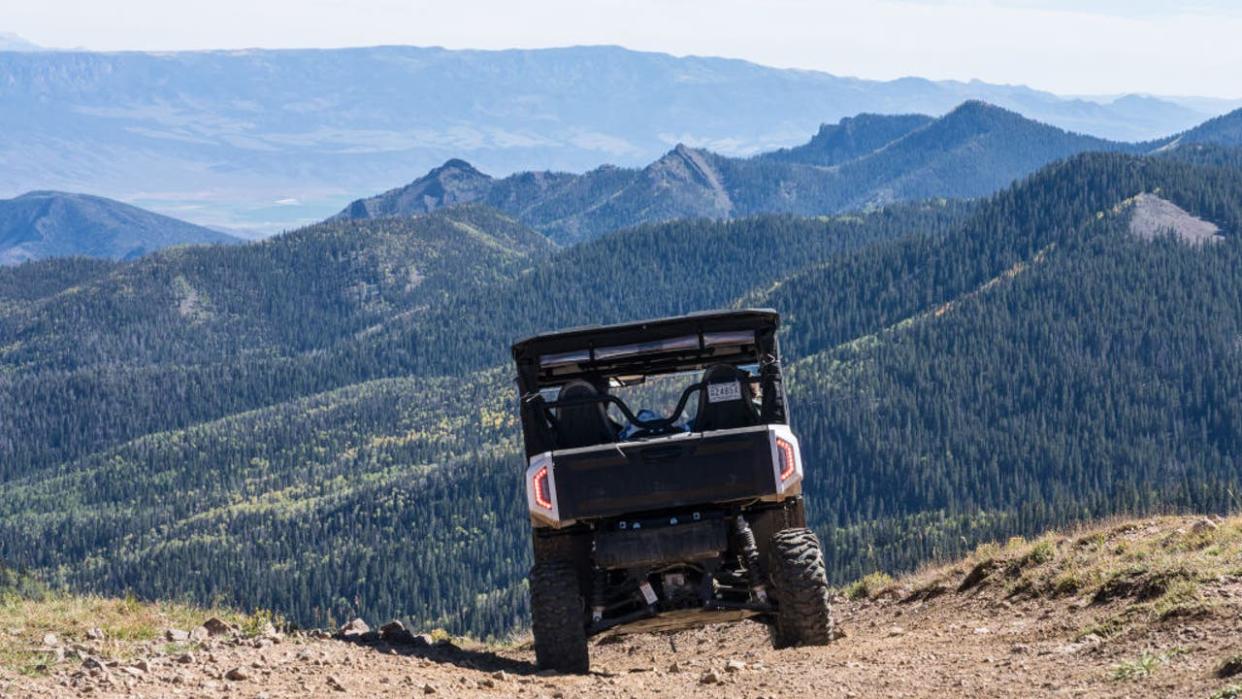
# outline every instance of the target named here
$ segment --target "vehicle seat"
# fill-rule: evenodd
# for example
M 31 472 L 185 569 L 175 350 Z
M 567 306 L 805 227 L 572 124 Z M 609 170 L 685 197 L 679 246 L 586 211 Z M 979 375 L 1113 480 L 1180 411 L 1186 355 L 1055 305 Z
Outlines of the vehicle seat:
M 591 446 L 616 441 L 616 429 L 607 415 L 607 404 L 602 402 L 571 406 L 557 407 L 555 411 L 558 426 L 557 447 L 563 449 Z M 576 379 L 565 384 L 559 393 L 558 400 L 571 400 L 599 396 L 600 392 L 595 386 L 586 380 Z
M 693 429 L 697 432 L 754 426 L 759 424 L 759 414 L 751 399 L 750 384 L 746 381 L 750 375 L 741 369 L 725 364 L 719 364 L 708 367 L 704 372 L 703 384 L 735 384 L 738 390 L 725 393 L 723 397 L 717 391 L 717 400 L 713 402 L 708 385 L 699 392 L 699 401 L 698 410 Z

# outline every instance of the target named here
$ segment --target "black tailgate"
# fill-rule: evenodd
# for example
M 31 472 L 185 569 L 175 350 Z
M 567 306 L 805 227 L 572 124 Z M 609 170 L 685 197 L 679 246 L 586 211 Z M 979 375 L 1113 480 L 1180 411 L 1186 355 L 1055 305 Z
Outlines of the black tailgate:
M 573 453 L 554 453 L 553 458 L 560 517 L 564 519 L 598 518 L 667 508 L 746 499 L 776 492 L 768 430 L 756 430 L 745 433 L 700 435 L 679 439 L 601 447 Z

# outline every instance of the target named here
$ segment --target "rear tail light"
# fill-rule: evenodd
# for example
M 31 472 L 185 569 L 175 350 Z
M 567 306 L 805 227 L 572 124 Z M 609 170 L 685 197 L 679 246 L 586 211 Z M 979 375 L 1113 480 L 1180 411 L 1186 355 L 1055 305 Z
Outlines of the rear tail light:
M 796 455 L 793 445 L 784 439 L 777 437 L 775 441 L 776 445 L 779 462 L 779 478 L 782 483 L 786 481 L 796 473 Z
M 549 471 L 547 465 L 543 465 L 536 471 L 532 477 L 532 485 L 535 503 L 543 509 L 551 511 L 553 506 L 551 491 L 549 481 Z
M 542 453 L 531 458 L 525 474 L 525 486 L 528 508 L 532 518 L 542 524 L 559 528 L 573 522 L 564 522 L 560 519 L 555 468 L 550 453 Z

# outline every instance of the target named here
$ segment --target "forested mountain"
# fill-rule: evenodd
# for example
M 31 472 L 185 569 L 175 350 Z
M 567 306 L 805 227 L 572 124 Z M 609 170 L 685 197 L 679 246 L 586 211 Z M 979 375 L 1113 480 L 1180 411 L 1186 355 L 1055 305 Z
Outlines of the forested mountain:
M 408 185 L 349 205 L 337 218 L 422 213 L 465 201 L 479 201 L 504 211 L 560 243 L 572 243 L 636 224 L 691 217 L 726 218 L 764 213 L 829 214 L 900 201 L 936 197 L 970 198 L 989 194 L 1057 159 L 1087 151 L 1145 152 L 1161 144 L 1123 144 L 1066 132 L 981 102 L 967 102 L 943 117 L 861 115 L 821 129 L 808 144 L 748 159 L 732 158 L 680 145 L 642 170 L 603 167 L 578 176 L 561 173 L 523 173 L 500 179 L 488 177 L 460 159 L 451 161 Z
M 172 250 L 127 263 L 56 260 L 0 272 L 0 406 L 0 497 L 0 557 L 77 588 L 273 607 L 304 623 L 326 623 L 358 612 L 372 618 L 402 615 L 478 635 L 501 634 L 523 622 L 528 551 L 507 343 L 534 330 L 735 305 L 771 305 L 783 313 L 792 417 L 805 449 L 810 516 L 827 547 L 834 579 L 841 581 L 878 566 L 903 569 L 989 539 L 1122 511 L 1236 508 L 1242 449 L 1242 177 L 1222 148 L 1210 157 L 1178 148 L 1154 158 L 1095 153 L 1071 157 L 979 202 L 911 204 L 821 219 L 780 216 L 646 225 L 555 251 L 537 234 L 483 208 L 453 208 L 418 218 L 329 222 L 254 246 Z M 1132 232 L 1134 210 L 1162 201 L 1218 228 L 1220 240 L 1192 245 L 1170 236 L 1149 239 Z M 182 314 L 188 285 L 204 314 Z M 36 291 L 23 282 L 46 269 Z
M 1210 120 L 1174 138 L 1172 142 L 1175 145 L 1210 144 L 1235 147 L 1242 147 L 1242 108 Z
M 486 171 L 504 175 L 527 169 L 581 172 L 605 162 L 640 168 L 679 142 L 741 157 L 794 144 L 821 124 L 862 113 L 942 115 L 967 99 L 980 99 L 1069 130 L 1119 140 L 1145 140 L 1184 130 L 1222 112 L 1224 101 L 1139 98 L 1071 99 L 1019 86 L 909 78 L 874 82 L 812 71 L 775 69 L 739 60 L 639 52 L 613 46 L 491 51 L 402 46 L 328 49 L 157 52 L 5 51 L 30 45 L 0 42 L 0 197 L 37 189 L 88 191 L 164 212 L 189 210 L 199 224 L 271 234 L 325 218 L 353 198 L 406 181 L 451 158 L 463 157 Z
M 80 256 L 119 259 L 132 259 L 161 248 L 186 244 L 238 242 L 238 238 L 105 198 L 73 193 L 38 191 L 0 202 L 0 266 L 51 257 Z
M 0 271 L 0 363 L 7 368 L 0 390 L 9 409 L 0 414 L 0 442 L 0 477 L 21 474 L 146 434 L 197 423 L 380 376 L 403 374 L 408 368 L 367 363 L 369 340 L 389 323 L 440 306 L 461 289 L 508 280 L 552 250 L 546 239 L 495 213 L 477 208 L 463 208 L 416 219 L 381 219 L 361 223 L 325 223 L 259 243 L 242 246 L 185 248 L 160 252 L 132 263 L 103 266 L 75 260 L 51 260 Z M 34 291 L 28 281 L 40 277 L 50 279 Z M 66 403 L 80 409 L 65 413 Z
M 951 203 L 828 220 L 765 218 L 723 223 L 676 223 L 619 234 L 547 258 L 544 238 L 482 209 L 452 209 L 422 218 L 328 223 L 250 246 L 175 251 L 105 268 L 72 260 L 49 261 L 0 272 L 5 329 L 0 399 L 17 409 L 1 413 L 0 557 L 33 564 L 40 570 L 102 554 L 108 563 L 67 568 L 61 580 L 92 589 L 131 589 L 143 595 L 185 594 L 276 607 L 303 621 L 323 622 L 355 611 L 413 614 L 422 620 L 485 634 L 520 623 L 527 551 L 516 487 L 515 426 L 506 369 L 493 369 L 515 333 L 581 318 L 619 318 L 727 305 L 753 284 L 768 285 L 793 270 L 878 240 L 947 229 L 964 211 Z M 733 259 L 750 259 L 757 248 L 771 252 L 747 270 L 704 284 L 705 249 Z M 12 294 L 15 289 L 39 267 L 53 280 L 37 293 Z M 57 540 L 40 559 L 30 543 Z

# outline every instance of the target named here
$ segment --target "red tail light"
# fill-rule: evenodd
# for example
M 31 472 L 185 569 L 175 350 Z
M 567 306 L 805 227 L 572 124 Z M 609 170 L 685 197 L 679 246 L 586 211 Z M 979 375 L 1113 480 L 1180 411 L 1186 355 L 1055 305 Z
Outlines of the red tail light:
M 796 472 L 796 457 L 793 446 L 788 442 L 778 437 L 776 440 L 776 444 L 780 466 L 780 479 L 782 482 L 790 478 Z
M 553 505 L 549 484 L 549 472 L 546 465 L 539 468 L 532 477 L 534 492 L 534 497 L 537 505 L 547 510 L 551 510 Z

